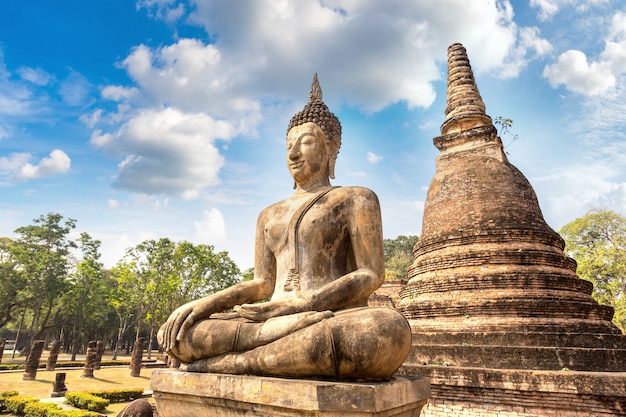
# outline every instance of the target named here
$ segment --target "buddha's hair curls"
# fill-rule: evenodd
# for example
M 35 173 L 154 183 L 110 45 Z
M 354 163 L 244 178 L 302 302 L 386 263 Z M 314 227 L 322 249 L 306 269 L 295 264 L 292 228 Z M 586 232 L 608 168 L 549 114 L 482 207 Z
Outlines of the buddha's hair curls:
M 309 96 L 309 101 L 300 112 L 297 113 L 291 118 L 287 132 L 294 127 L 308 122 L 312 122 L 318 125 L 322 129 L 328 141 L 337 141 L 339 145 L 335 147 L 337 152 L 341 142 L 341 125 L 338 119 L 328 108 L 322 100 L 322 91 L 318 81 L 316 72 L 314 77 Z

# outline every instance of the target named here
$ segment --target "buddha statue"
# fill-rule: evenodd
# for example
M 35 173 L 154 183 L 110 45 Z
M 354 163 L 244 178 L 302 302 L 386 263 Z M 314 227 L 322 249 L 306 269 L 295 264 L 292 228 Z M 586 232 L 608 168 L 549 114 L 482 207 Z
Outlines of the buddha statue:
M 170 316 L 158 333 L 159 343 L 166 352 L 179 360 L 183 371 L 345 380 L 384 380 L 390 378 L 407 356 L 411 343 L 411 332 L 407 320 L 393 309 L 367 307 L 368 298 L 384 281 L 383 237 L 379 201 L 371 190 L 361 187 L 334 187 L 330 184 L 341 142 L 341 125 L 322 100 L 322 93 L 315 74 L 308 104 L 290 120 L 287 136 L 287 166 L 294 180 L 295 194 L 268 207 L 259 214 L 256 230 L 254 278 L 179 307 Z

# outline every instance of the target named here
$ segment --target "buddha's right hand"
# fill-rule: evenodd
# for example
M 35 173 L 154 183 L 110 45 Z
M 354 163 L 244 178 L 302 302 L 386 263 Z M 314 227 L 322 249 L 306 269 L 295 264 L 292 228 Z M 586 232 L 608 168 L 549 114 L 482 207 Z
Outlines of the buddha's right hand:
M 157 335 L 159 345 L 167 352 L 173 349 L 178 341 L 182 340 L 189 328 L 198 321 L 203 319 L 209 317 L 212 312 L 204 300 L 197 300 L 183 305 L 174 310 L 167 320 L 162 326 Z

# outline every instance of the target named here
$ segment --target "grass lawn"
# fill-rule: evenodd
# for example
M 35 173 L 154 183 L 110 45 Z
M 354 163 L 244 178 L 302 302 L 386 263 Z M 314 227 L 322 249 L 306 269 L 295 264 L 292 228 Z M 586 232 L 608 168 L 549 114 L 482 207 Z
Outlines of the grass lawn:
M 145 390 L 149 389 L 151 369 L 141 369 L 141 377 L 130 377 L 130 369 L 126 366 L 120 367 L 108 367 L 95 370 L 93 378 L 82 378 L 83 369 L 66 369 L 51 371 L 39 370 L 35 380 L 27 381 L 22 380 L 23 372 L 0 372 L 0 392 L 7 391 L 17 391 L 24 395 L 41 399 L 50 397 L 55 379 L 55 373 L 60 372 L 66 373 L 65 384 L 69 391 L 108 390 L 130 388 L 141 388 Z M 103 414 L 116 416 L 126 404 L 111 404 Z

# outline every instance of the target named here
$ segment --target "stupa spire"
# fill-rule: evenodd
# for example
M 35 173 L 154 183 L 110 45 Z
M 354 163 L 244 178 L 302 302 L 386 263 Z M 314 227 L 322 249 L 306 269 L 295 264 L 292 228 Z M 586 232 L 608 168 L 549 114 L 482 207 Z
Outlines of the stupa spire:
M 492 119 L 486 113 L 486 108 L 476 84 L 473 73 L 467 54 L 466 50 L 461 43 L 454 43 L 448 49 L 448 76 L 447 97 L 445 113 L 445 120 L 441 127 L 441 131 L 442 135 L 463 131 L 473 128 L 492 124 Z

